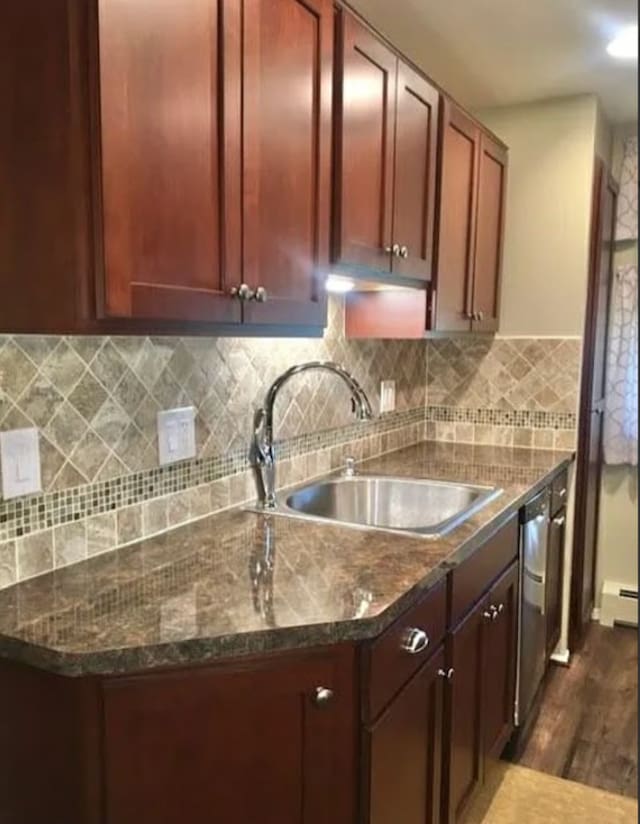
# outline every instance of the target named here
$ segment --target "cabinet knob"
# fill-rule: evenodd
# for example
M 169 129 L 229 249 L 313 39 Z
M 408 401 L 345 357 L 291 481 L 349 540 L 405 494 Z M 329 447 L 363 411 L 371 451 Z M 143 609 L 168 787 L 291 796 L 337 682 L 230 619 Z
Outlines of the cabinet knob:
M 406 632 L 401 645 L 403 650 L 413 655 L 418 654 L 426 649 L 429 643 L 429 639 L 427 633 L 423 630 L 419 628 L 410 628 Z
M 453 668 L 449 668 L 446 670 L 442 668 L 438 670 L 438 676 L 445 679 L 449 681 L 452 680 L 455 671 Z
M 334 693 L 331 689 L 324 687 L 320 686 L 316 688 L 313 697 L 313 701 L 317 707 L 323 707 L 330 703 L 334 697 Z
M 243 302 L 253 299 L 255 296 L 255 294 L 248 284 L 244 283 L 237 287 L 233 286 L 230 290 L 230 295 L 235 298 L 236 298 Z
M 254 300 L 259 303 L 266 303 L 268 299 L 268 294 L 267 290 L 263 287 L 259 285 L 251 297 Z
M 406 260 L 409 256 L 409 250 L 407 246 L 401 246 L 399 250 L 399 255 L 401 258 Z
M 397 243 L 390 246 L 386 246 L 384 250 L 386 254 L 392 255 L 396 257 L 400 256 L 400 247 Z
M 494 621 L 498 618 L 498 610 L 494 605 L 490 605 L 488 610 L 483 611 L 482 615 L 485 620 L 489 620 Z

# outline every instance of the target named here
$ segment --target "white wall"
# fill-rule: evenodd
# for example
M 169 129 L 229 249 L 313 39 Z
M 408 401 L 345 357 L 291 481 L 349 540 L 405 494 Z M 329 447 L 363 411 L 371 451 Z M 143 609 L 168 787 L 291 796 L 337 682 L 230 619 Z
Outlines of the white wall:
M 563 336 L 582 336 L 586 300 L 594 152 L 596 137 L 598 103 L 595 95 L 583 95 L 478 111 L 477 116 L 509 146 L 509 168 L 500 329 L 502 335 Z

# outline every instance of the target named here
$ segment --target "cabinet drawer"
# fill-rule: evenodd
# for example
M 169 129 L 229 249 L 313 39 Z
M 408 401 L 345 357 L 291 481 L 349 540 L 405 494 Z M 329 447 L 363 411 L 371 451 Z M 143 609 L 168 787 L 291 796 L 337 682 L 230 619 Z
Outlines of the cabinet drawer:
M 462 617 L 468 612 L 483 593 L 502 572 L 518 556 L 518 517 L 514 516 L 479 548 L 479 549 L 451 572 L 451 625 L 455 626 Z
M 551 515 L 554 516 L 566 505 L 568 494 L 568 471 L 565 470 L 553 480 L 551 487 Z
M 369 676 L 364 678 L 365 690 L 363 708 L 365 720 L 374 719 L 388 702 L 430 656 L 436 650 L 446 631 L 446 583 L 444 579 L 414 607 L 406 612 L 378 638 L 364 649 L 365 672 Z M 417 649 L 413 652 L 406 647 L 412 639 Z M 425 632 L 428 642 L 419 635 L 418 631 Z

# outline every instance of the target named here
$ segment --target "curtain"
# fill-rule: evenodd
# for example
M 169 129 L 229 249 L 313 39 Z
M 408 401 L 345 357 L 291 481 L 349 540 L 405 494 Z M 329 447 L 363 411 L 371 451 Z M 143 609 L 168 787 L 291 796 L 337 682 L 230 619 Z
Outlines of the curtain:
M 638 411 L 638 288 L 637 265 L 619 266 L 613 286 L 607 362 L 607 384 L 604 429 L 604 457 L 607 464 L 629 464 L 637 467 Z
M 638 139 L 635 135 L 624 140 L 623 159 L 620 180 L 620 189 L 618 199 L 616 241 L 636 240 L 638 235 Z

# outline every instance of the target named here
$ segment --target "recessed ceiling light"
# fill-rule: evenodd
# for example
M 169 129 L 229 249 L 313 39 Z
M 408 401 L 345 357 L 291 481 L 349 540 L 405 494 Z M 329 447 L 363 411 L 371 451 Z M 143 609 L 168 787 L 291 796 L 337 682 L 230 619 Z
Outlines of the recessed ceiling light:
M 638 25 L 630 25 L 621 30 L 619 34 L 607 45 L 607 52 L 614 57 L 624 59 L 637 59 L 638 55 Z
M 329 275 L 326 281 L 326 290 L 329 292 L 343 294 L 351 291 L 355 285 L 353 280 L 336 275 Z

